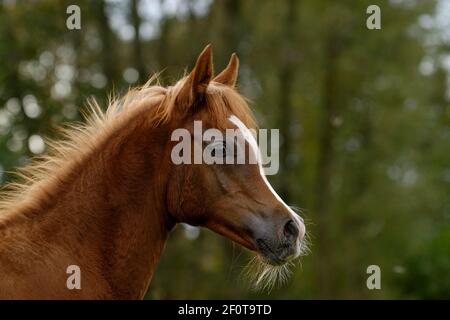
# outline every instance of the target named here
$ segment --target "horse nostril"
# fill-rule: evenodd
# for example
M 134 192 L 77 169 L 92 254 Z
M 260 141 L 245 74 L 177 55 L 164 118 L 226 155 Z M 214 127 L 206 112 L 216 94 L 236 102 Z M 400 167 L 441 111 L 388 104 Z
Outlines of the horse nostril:
M 290 220 L 285 224 L 284 229 L 284 234 L 287 239 L 291 241 L 295 240 L 299 235 L 299 229 L 295 222 L 292 220 Z

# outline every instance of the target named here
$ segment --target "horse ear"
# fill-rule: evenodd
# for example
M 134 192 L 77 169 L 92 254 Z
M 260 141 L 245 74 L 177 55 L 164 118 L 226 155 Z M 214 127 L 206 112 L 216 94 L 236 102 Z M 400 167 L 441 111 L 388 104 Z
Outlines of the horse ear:
M 207 87 L 213 76 L 212 48 L 209 43 L 200 54 L 197 59 L 196 65 L 188 76 L 184 85 L 180 92 L 178 99 L 182 102 L 188 103 L 190 105 L 202 98 L 206 91 Z
M 237 57 L 236 53 L 233 53 L 227 66 L 220 74 L 215 77 L 213 81 L 224 84 L 229 86 L 234 87 L 236 83 L 238 75 L 239 61 L 238 57 Z

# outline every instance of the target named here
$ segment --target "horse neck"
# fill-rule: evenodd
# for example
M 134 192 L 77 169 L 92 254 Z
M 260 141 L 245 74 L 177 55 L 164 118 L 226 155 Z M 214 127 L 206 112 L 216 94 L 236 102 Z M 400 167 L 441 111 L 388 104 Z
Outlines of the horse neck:
M 79 265 L 81 269 L 100 274 L 109 285 L 109 291 L 114 294 L 114 298 L 140 298 L 144 295 L 152 276 L 171 227 L 165 205 L 165 191 L 166 177 L 162 174 L 168 171 L 160 166 L 164 155 L 164 144 L 165 134 L 158 130 L 146 128 L 145 118 L 131 120 L 133 124 L 124 125 L 101 144 L 102 145 L 69 174 L 69 178 L 62 181 L 57 193 L 49 198 L 54 200 L 44 208 L 47 223 L 43 224 L 42 234 L 55 234 L 50 230 L 65 230 L 59 233 L 61 238 L 54 237 L 53 241 L 58 240 L 75 253 L 82 252 L 73 258 L 73 264 Z M 102 270 L 93 270 L 93 266 L 101 266 Z

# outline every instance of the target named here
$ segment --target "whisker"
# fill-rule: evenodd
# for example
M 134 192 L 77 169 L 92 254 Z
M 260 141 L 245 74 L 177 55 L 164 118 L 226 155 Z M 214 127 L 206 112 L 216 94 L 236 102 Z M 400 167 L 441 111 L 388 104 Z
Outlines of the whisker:
M 291 273 L 291 268 L 295 265 L 292 261 L 287 263 L 283 265 L 273 265 L 269 264 L 265 261 L 259 256 L 254 256 L 243 270 L 243 274 L 249 281 L 251 285 L 251 289 L 257 291 L 265 291 L 269 293 L 276 287 L 278 287 L 286 283 Z

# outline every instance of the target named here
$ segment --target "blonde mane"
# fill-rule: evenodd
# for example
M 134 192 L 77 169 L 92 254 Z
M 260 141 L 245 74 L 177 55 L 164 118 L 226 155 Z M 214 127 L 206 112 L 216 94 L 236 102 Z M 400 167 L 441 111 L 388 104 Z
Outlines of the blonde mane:
M 157 75 L 155 75 L 142 87 L 131 89 L 121 98 L 111 98 L 108 108 L 105 112 L 93 98 L 88 102 L 87 109 L 83 114 L 86 123 L 69 124 L 59 129 L 63 139 L 45 141 L 48 148 L 47 154 L 34 159 L 31 164 L 17 170 L 15 174 L 19 179 L 14 182 L 7 183 L 0 193 L 0 227 L 8 223 L 7 217 L 26 208 L 39 208 L 41 202 L 55 196 L 59 184 L 66 177 L 80 164 L 88 158 L 94 152 L 114 133 L 136 116 L 145 111 L 151 124 L 156 127 L 171 120 L 175 112 L 176 100 L 186 80 L 186 76 L 173 86 L 167 88 L 160 86 Z M 220 127 L 226 120 L 229 113 L 233 114 L 240 118 L 247 127 L 252 128 L 256 127 L 256 123 L 245 99 L 234 89 L 216 82 L 210 82 L 206 92 L 206 104 L 213 122 Z

